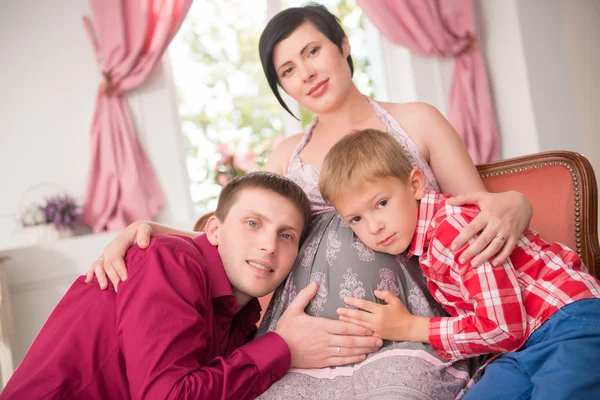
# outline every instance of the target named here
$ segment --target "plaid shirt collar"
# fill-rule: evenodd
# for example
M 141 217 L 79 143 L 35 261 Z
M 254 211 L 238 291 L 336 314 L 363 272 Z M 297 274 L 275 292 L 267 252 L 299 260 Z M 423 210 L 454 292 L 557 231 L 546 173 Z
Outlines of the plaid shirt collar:
M 438 192 L 430 190 L 426 192 L 424 196 L 420 201 L 416 229 L 412 242 L 407 255 L 409 258 L 413 256 L 421 256 L 426 252 L 427 237 L 427 233 L 442 200 L 447 197 Z

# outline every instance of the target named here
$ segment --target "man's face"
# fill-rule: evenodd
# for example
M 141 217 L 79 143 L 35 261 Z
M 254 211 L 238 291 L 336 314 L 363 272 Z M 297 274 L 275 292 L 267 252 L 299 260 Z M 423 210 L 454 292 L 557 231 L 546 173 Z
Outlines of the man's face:
M 304 225 L 304 219 L 302 213 L 292 201 L 266 189 L 250 188 L 239 192 L 224 221 L 220 221 L 214 216 L 208 221 L 206 230 L 209 241 L 218 248 L 227 275 L 241 309 L 252 297 L 261 297 L 273 291 L 281 284 L 292 268 L 298 252 L 300 238 Z

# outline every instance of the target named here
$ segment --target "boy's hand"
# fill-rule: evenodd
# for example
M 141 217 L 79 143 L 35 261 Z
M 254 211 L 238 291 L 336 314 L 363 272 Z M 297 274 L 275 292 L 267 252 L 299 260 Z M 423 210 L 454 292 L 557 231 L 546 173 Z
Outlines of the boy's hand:
M 375 290 L 374 293 L 376 297 L 386 302 L 386 304 L 378 304 L 370 301 L 349 297 L 345 298 L 345 303 L 351 306 L 358 308 L 358 310 L 343 308 L 338 308 L 337 312 L 340 320 L 353 323 L 374 331 L 374 335 L 387 340 L 398 341 L 425 342 L 429 342 L 428 335 L 428 322 L 429 318 L 416 316 L 412 315 L 398 297 L 394 296 L 391 292 Z

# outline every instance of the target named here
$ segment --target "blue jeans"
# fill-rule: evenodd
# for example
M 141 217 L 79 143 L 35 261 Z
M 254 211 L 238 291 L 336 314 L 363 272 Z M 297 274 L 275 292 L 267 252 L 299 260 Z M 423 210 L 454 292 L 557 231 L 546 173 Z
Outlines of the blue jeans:
M 583 299 L 570 304 L 560 309 L 535 331 L 518 351 L 503 354 L 487 366 L 482 379 L 469 390 L 465 396 L 465 400 L 483 399 L 488 400 L 498 399 L 505 400 L 538 399 L 549 400 L 587 400 L 600 399 L 600 299 Z

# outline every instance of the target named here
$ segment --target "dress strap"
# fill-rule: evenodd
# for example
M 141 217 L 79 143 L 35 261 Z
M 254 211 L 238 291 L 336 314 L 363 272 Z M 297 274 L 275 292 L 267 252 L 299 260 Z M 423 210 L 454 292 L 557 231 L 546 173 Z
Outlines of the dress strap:
M 305 130 L 302 139 L 296 147 L 289 161 L 286 173 L 286 176 L 289 176 L 291 171 L 299 166 L 303 165 L 302 164 L 299 158 L 299 154 L 311 138 L 313 130 L 316 125 L 317 121 L 317 116 L 308 126 Z
M 318 118 L 317 116 L 308 126 L 305 130 L 302 140 L 300 141 L 290 159 L 290 162 L 298 157 L 299 154 L 311 138 L 313 130 L 316 125 Z

